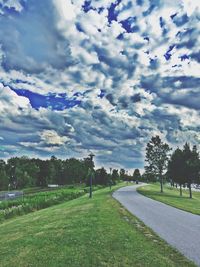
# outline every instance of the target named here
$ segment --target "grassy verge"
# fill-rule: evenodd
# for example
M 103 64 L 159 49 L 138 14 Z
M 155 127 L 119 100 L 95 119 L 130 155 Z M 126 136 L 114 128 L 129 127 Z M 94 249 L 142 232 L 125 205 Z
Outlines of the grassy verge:
M 64 185 L 57 187 L 52 187 L 54 188 L 48 187 L 34 187 L 24 188 L 23 191 L 24 195 L 34 194 L 36 193 L 45 192 L 56 191 L 62 189 L 72 189 L 76 188 L 78 189 L 82 188 L 83 189 L 87 186 L 84 184 L 73 184 L 69 185 Z
M 69 187 L 61 188 L 56 190 L 44 191 L 25 195 L 16 199 L 10 200 L 4 200 L 0 202 L 0 222 L 4 221 L 4 220 L 29 213 L 38 210 L 46 208 L 67 201 L 78 198 L 79 197 L 89 192 L 89 187 L 78 186 L 71 186 Z M 93 191 L 95 191 L 103 187 L 101 186 L 93 186 Z
M 10 266 L 21 267 L 29 266 L 46 267 L 99 267 L 103 266 L 114 267 L 147 266 L 158 267 L 175 266 L 194 266 L 194 265 L 160 239 L 146 227 L 136 218 L 129 213 L 115 200 L 111 196 L 109 188 L 105 188 L 94 192 L 92 200 L 85 196 L 71 201 L 13 219 L 7 221 L 0 225 L 0 267 Z
M 158 184 L 152 184 L 146 186 L 140 187 L 136 190 L 140 193 L 148 197 L 153 199 L 164 203 L 183 210 L 190 212 L 194 214 L 200 215 L 200 193 L 198 192 L 193 192 L 193 198 L 189 200 L 189 195 L 188 190 L 183 190 L 183 195 L 184 196 L 180 197 L 179 189 L 175 188 L 172 188 L 168 186 L 164 186 L 164 193 L 160 193 L 160 185 Z

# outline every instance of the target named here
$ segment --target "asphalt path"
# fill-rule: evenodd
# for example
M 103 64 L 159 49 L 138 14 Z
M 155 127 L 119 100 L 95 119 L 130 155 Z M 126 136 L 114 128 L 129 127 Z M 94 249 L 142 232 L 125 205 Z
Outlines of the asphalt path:
M 113 197 L 119 201 L 125 208 L 137 217 L 142 221 L 163 239 L 199 266 L 200 266 L 200 216 L 189 213 L 175 208 L 160 202 L 151 199 L 139 194 L 136 190 L 137 186 L 138 187 L 142 185 L 136 185 L 132 186 L 127 186 L 120 189 L 113 193 Z

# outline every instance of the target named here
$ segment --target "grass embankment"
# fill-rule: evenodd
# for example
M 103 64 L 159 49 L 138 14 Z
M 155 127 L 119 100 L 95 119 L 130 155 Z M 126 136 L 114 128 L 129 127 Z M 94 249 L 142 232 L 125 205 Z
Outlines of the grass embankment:
M 35 191 L 32 191 L 28 193 L 27 192 L 21 197 L 11 200 L 13 199 L 5 201 L 7 200 L 0 201 L 0 222 L 4 221 L 3 220 L 26 214 L 34 211 L 42 209 L 74 199 L 79 197 L 83 195 L 88 192 L 89 192 L 89 187 L 80 186 L 80 185 L 78 186 L 72 186 L 64 187 L 57 189 L 47 191 L 47 190 L 40 192 L 32 193 Z M 97 190 L 103 186 L 95 186 L 94 185 L 93 190 Z
M 193 192 L 193 198 L 191 199 L 189 198 L 189 194 L 188 190 L 183 189 L 183 194 L 181 198 L 180 196 L 180 192 L 178 188 L 172 188 L 168 186 L 165 185 L 163 191 L 164 189 L 164 193 L 160 193 L 160 185 L 158 184 L 152 184 L 146 186 L 140 187 L 136 190 L 140 193 L 148 197 L 153 199 L 164 203 L 177 208 L 190 212 L 194 214 L 200 215 L 200 192 Z
M 86 196 L 58 205 L 13 219 L 6 221 L 0 225 L 0 267 L 8 266 L 23 267 L 27 266 L 46 267 L 99 267 L 103 266 L 116 267 L 145 266 L 159 267 L 164 266 L 194 266 L 194 265 L 156 236 L 136 218 L 129 213 L 115 200 L 111 196 L 109 188 L 105 188 L 94 192 L 92 200 Z

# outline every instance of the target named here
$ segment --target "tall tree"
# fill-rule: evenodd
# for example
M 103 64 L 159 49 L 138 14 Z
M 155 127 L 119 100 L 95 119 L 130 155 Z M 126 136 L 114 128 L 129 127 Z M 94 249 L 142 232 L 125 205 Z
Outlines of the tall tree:
M 148 166 L 145 166 L 145 171 L 143 175 L 143 180 L 146 182 L 156 182 L 157 181 L 157 177 L 152 173 Z
M 8 188 L 9 180 L 9 178 L 6 172 L 6 164 L 4 160 L 0 160 L 0 190 L 3 190 Z
M 125 180 L 126 176 L 125 169 L 121 168 L 123 169 L 120 169 L 120 179 Z
M 138 181 L 142 180 L 141 179 L 140 169 L 139 171 L 139 169 L 135 169 L 133 175 L 133 180 Z
M 108 175 L 105 169 L 105 168 L 102 167 L 102 168 L 96 170 L 95 173 L 95 180 L 97 184 L 106 185 L 109 183 L 109 173 Z
M 187 142 L 184 146 L 183 150 L 184 166 L 183 165 L 185 178 L 187 181 L 187 182 L 189 190 L 190 198 L 192 198 L 192 195 L 191 184 L 198 181 L 199 180 L 200 164 L 199 154 L 198 154 L 196 146 L 193 146 L 193 149 L 191 150 L 189 145 Z
M 168 166 L 167 176 L 174 182 L 179 184 L 180 188 L 180 196 L 182 196 L 182 185 L 186 183 L 187 181 L 184 171 L 184 165 L 185 165 L 183 152 L 181 149 L 177 148 L 173 153 L 169 161 Z
M 160 182 L 161 192 L 162 194 L 163 190 L 163 174 L 166 169 L 167 169 L 167 165 L 169 157 L 169 153 L 171 149 L 170 149 L 168 144 L 163 142 L 162 141 L 158 135 L 156 136 L 151 138 L 151 139 L 148 143 L 146 149 L 146 157 L 145 161 L 149 164 L 144 168 L 146 169 L 157 178 L 158 178 Z
M 113 169 L 112 174 L 112 178 L 113 184 L 117 184 L 116 183 L 119 179 L 120 177 L 119 176 L 118 169 Z
M 192 176 L 195 183 L 199 184 L 200 182 L 200 156 L 198 150 L 197 152 L 197 147 L 198 146 L 194 145 L 192 151 L 193 158 L 192 161 L 193 164 L 192 165 L 193 169 L 192 167 Z
M 94 175 L 93 176 L 94 172 L 94 166 L 95 166 L 94 164 L 93 157 L 92 157 L 88 156 L 90 157 L 84 158 L 84 163 L 87 168 L 87 173 L 88 173 L 87 175 L 86 184 L 89 185 L 91 184 L 93 178 L 92 178 Z

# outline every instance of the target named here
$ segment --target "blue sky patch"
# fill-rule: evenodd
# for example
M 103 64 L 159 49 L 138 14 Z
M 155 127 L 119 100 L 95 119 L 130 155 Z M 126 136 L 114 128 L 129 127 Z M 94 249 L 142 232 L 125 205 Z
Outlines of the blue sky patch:
M 121 21 L 120 22 L 122 26 L 126 31 L 126 32 L 130 33 L 137 32 L 139 31 L 139 27 L 136 25 L 137 17 L 130 17 L 125 20 Z
M 168 50 L 164 55 L 164 56 L 167 61 L 170 60 L 171 56 L 171 53 L 170 52 L 174 49 L 175 45 L 171 45 Z
M 186 61 L 184 60 L 189 59 L 189 56 L 185 54 L 181 56 L 180 57 L 181 61 Z
M 113 21 L 117 21 L 118 12 L 114 9 L 121 3 L 122 0 L 117 0 L 116 2 L 111 4 L 111 5 L 108 9 L 108 20 L 109 24 Z
M 100 94 L 98 96 L 99 98 L 103 98 L 105 96 L 106 92 L 105 90 L 100 90 Z
M 49 108 L 49 109 L 61 111 L 61 110 L 68 109 L 81 104 L 81 101 L 74 98 L 69 99 L 66 94 L 50 94 L 45 96 L 40 94 L 34 93 L 28 90 L 12 89 L 17 95 L 27 97 L 29 100 L 32 107 L 37 110 L 42 107 L 45 108 Z
M 162 29 L 165 25 L 165 23 L 162 17 L 159 18 L 160 24 L 160 26 Z
M 103 13 L 104 7 L 97 8 L 97 9 L 92 6 L 92 1 L 85 1 L 83 5 L 82 6 L 83 9 L 85 13 L 86 13 L 91 10 L 98 10 L 96 11 L 100 14 L 102 11 Z
M 178 13 L 174 13 L 176 14 L 173 14 L 170 16 L 172 20 L 176 17 Z
M 91 1 L 85 1 L 82 7 L 85 13 L 86 12 L 87 14 L 88 11 L 92 9 L 91 6 Z

